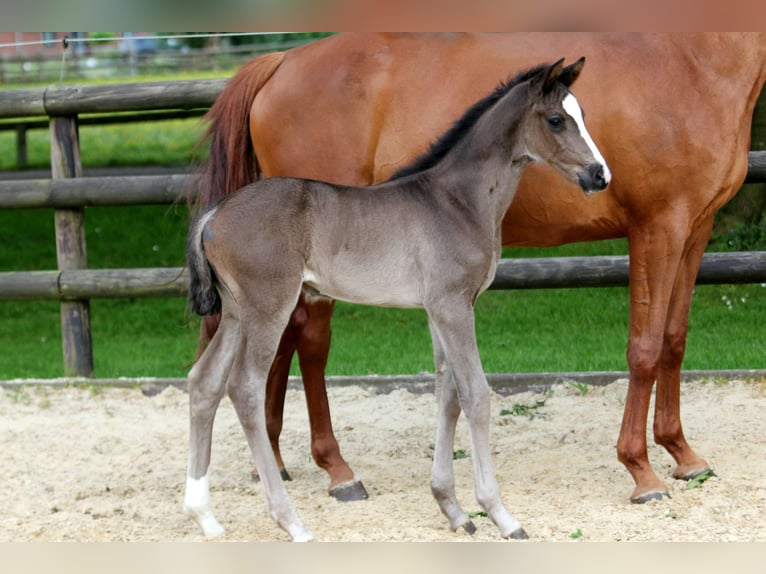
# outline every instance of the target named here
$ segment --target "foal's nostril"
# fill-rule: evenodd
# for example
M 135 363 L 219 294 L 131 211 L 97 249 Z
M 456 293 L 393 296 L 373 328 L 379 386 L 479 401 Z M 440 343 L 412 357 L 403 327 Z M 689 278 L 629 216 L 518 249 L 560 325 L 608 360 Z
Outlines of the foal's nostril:
M 604 166 L 599 163 L 594 163 L 589 166 L 589 172 L 591 177 L 591 181 L 594 189 L 598 190 L 602 190 L 606 188 L 608 184 L 605 173 Z
M 603 165 L 599 163 L 594 163 L 589 165 L 587 169 L 578 175 L 578 180 L 583 191 L 588 192 L 603 190 L 608 186 L 609 182 L 608 168 L 605 169 Z
M 603 168 L 599 166 L 596 173 L 594 177 L 594 183 L 596 188 L 602 189 L 606 187 L 606 180 L 605 180 Z

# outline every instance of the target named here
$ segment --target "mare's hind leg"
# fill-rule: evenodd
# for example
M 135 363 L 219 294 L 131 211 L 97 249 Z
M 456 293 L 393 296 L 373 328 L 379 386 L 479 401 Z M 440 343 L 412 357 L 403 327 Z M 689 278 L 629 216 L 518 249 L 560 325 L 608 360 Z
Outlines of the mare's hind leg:
M 432 493 L 441 511 L 448 519 L 450 528 L 454 531 L 461 527 L 471 534 L 475 533 L 476 527 L 463 510 L 456 498 L 455 489 L 453 459 L 453 450 L 456 426 L 461 410 L 452 374 L 447 365 L 441 342 L 433 326 L 429 324 L 431 331 L 435 368 L 435 390 L 438 407 L 437 428 L 430 485 Z
M 225 531 L 215 518 L 210 505 L 208 469 L 210 461 L 213 423 L 219 403 L 225 391 L 225 383 L 239 344 L 239 326 L 236 318 L 228 315 L 216 334 L 190 372 L 188 378 L 190 409 L 190 445 L 186 487 L 184 499 L 184 511 L 195 519 L 207 537 L 218 537 Z
M 432 305 L 426 308 L 432 325 L 432 332 L 436 332 L 445 354 L 448 368 L 452 375 L 460 405 L 467 418 L 471 439 L 476 498 L 479 504 L 498 528 L 502 537 L 523 539 L 527 536 L 519 521 L 508 512 L 501 499 L 499 487 L 494 472 L 489 441 L 490 391 L 480 360 L 476 340 L 472 305 L 464 300 L 442 300 L 435 307 Z M 447 424 L 446 418 L 440 418 L 438 423 L 440 427 Z M 441 455 L 445 456 L 444 449 L 445 445 L 441 445 Z M 455 442 L 449 446 L 450 454 Z M 436 434 L 447 432 L 443 429 Z
M 343 458 L 333 430 L 325 380 L 325 372 L 330 344 L 330 322 L 334 304 L 332 300 L 319 297 L 307 301 L 303 292 L 282 336 L 277 353 L 268 378 L 266 397 L 266 410 L 269 438 L 284 480 L 290 480 L 290 475 L 286 469 L 280 452 L 279 439 L 282 428 L 284 407 L 290 364 L 293 354 L 297 351 L 303 380 L 311 431 L 311 452 L 316 464 L 327 472 L 330 478 L 329 494 L 340 501 L 347 502 L 367 499 L 368 495 L 364 486 Z M 252 475 L 257 478 L 255 470 Z
M 283 480 L 292 480 L 286 468 L 280 451 L 279 440 L 283 425 L 283 415 L 291 361 L 296 349 L 295 338 L 292 330 L 288 327 L 284 332 L 280 341 L 276 355 L 268 376 L 266 395 L 266 422 L 269 439 Z M 257 471 L 253 469 L 252 473 L 253 479 L 258 479 Z
M 265 407 L 265 398 L 267 378 L 282 332 L 292 306 L 285 306 L 284 312 L 259 312 L 256 303 L 253 307 L 240 301 L 243 311 L 241 316 L 242 332 L 242 343 L 228 380 L 228 392 L 246 436 L 262 484 L 268 501 L 270 517 L 288 533 L 294 541 L 307 541 L 314 537 L 300 519 L 286 491 L 267 433 Z
M 343 502 L 357 501 L 367 499 L 368 494 L 364 486 L 341 455 L 340 448 L 333 431 L 332 421 L 325 380 L 325 370 L 330 348 L 330 323 L 335 301 L 322 297 L 309 297 L 302 293 L 298 306 L 291 316 L 291 328 L 294 332 L 308 410 L 311 433 L 311 448 L 312 456 L 317 465 L 326 471 L 330 478 L 329 495 Z

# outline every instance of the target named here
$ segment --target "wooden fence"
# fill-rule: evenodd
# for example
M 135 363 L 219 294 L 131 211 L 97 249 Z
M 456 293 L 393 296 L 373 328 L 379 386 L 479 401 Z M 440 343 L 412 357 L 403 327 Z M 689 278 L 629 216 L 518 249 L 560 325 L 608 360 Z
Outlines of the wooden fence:
M 83 209 L 88 206 L 154 204 L 174 203 L 183 187 L 194 183 L 189 176 L 153 176 L 81 178 L 78 128 L 81 114 L 107 114 L 161 110 L 165 113 L 199 112 L 209 107 L 225 84 L 223 80 L 186 81 L 87 86 L 57 86 L 41 89 L 11 90 L 0 93 L 0 118 L 11 118 L 23 123 L 23 118 L 47 116 L 51 136 L 51 179 L 0 182 L 0 209 L 54 208 L 58 269 L 53 271 L 20 271 L 0 273 L 0 300 L 60 300 L 61 304 L 65 375 L 90 376 L 93 371 L 89 300 L 93 298 L 185 296 L 189 278 L 182 268 L 87 270 Z M 501 260 L 492 288 L 506 289 L 617 286 L 628 284 L 628 256 L 610 257 L 574 257 Z M 698 277 L 698 283 L 741 283 L 766 282 L 766 252 L 705 254 Z M 750 152 L 747 183 L 766 181 L 766 152 Z
M 163 111 L 123 114 L 118 115 L 112 114 L 79 118 L 78 125 L 83 126 L 104 125 L 124 123 L 149 122 L 164 120 L 184 119 L 192 117 L 198 117 L 204 114 L 205 109 L 192 109 L 167 112 Z M 16 136 L 16 169 L 24 169 L 28 162 L 27 145 L 27 134 L 30 129 L 48 129 L 50 121 L 46 118 L 28 118 L 23 120 L 5 121 L 0 121 L 0 131 L 14 131 Z

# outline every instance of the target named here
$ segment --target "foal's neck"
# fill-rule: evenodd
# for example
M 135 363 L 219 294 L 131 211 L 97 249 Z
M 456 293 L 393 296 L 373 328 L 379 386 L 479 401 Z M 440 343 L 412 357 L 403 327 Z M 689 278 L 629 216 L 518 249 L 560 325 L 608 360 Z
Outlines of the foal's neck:
M 499 229 L 501 220 L 512 202 L 524 168 L 532 159 L 527 151 L 523 135 L 520 131 L 527 101 L 519 101 L 524 94 L 509 93 L 481 117 L 468 133 L 443 159 L 432 171 L 431 179 L 446 190 L 468 209 L 475 211 L 483 221 L 491 222 L 494 228 Z

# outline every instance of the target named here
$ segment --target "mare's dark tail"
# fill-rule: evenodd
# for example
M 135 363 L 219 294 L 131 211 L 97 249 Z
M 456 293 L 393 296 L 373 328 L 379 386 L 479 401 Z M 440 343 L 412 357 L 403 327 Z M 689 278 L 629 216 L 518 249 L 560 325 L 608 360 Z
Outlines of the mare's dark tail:
M 187 257 L 190 274 L 189 301 L 193 312 L 201 316 L 219 314 L 222 307 L 222 302 L 217 287 L 217 281 L 214 270 L 207 258 L 204 248 L 203 237 L 205 226 L 216 210 L 212 209 L 195 218 L 190 227 L 187 246 Z

